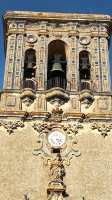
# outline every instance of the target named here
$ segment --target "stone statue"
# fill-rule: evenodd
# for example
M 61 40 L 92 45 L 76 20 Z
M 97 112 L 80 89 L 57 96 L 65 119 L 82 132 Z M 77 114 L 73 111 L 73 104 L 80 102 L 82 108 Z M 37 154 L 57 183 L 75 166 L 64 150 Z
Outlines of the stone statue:
M 58 182 L 62 183 L 63 181 L 63 176 L 65 175 L 65 171 L 62 159 L 60 154 L 57 154 L 57 156 L 56 160 L 54 160 L 51 164 L 50 168 L 51 172 L 51 182 L 57 182 L 60 183 Z

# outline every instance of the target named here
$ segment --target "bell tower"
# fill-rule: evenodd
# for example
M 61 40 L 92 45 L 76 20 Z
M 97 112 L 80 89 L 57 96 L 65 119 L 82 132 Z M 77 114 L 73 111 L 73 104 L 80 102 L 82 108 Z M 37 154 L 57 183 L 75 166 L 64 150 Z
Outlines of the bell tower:
M 88 200 L 92 199 L 97 200 L 108 200 L 112 198 L 111 189 L 111 173 L 112 159 L 110 159 L 112 152 L 112 99 L 110 79 L 109 53 L 109 49 L 112 26 L 112 18 L 108 15 L 73 14 L 55 13 L 29 12 L 15 11 L 8 11 L 3 16 L 4 38 L 6 60 L 3 89 L 0 93 L 1 97 L 0 102 L 0 124 L 1 158 L 2 162 L 0 168 L 3 174 L 0 180 L 2 184 L 1 191 L 2 200 L 18 200 L 22 199 L 29 200 L 79 200 Z
M 95 22 L 91 19 L 87 19 L 87 25 L 76 19 L 72 22 L 68 20 L 61 23 L 56 17 L 55 22 L 49 17 L 50 22 L 48 22 L 46 18 L 42 21 L 41 17 L 37 23 L 31 16 L 31 18 L 23 17 L 16 20 L 17 13 L 11 17 L 11 12 L 8 11 L 3 17 L 4 25 L 4 35 L 5 41 L 6 61 L 4 83 L 4 91 L 2 95 L 3 109 L 9 110 L 38 111 L 38 110 L 45 111 L 51 109 L 55 106 L 63 105 L 66 112 L 70 111 L 79 112 L 110 112 L 111 106 L 108 102 L 112 98 L 109 95 L 111 91 L 110 84 L 109 57 L 108 53 L 110 37 L 110 24 L 108 16 L 104 16 L 105 20 L 104 21 L 103 16 L 97 16 L 102 20 Z M 105 99 L 105 109 L 101 107 L 102 99 Z M 29 21 L 33 19 L 33 23 Z M 31 28 L 33 26 L 36 28 Z

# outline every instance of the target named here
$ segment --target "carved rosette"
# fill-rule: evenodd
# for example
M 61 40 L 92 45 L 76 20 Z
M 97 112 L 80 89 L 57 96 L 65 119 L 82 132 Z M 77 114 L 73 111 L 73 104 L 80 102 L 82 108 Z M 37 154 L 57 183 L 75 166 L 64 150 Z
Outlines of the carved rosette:
M 2 126 L 7 129 L 7 131 L 10 135 L 12 133 L 14 129 L 17 129 L 17 127 L 23 127 L 24 125 L 25 124 L 21 121 L 11 122 L 13 121 L 7 121 L 1 120 L 0 122 L 0 126 Z

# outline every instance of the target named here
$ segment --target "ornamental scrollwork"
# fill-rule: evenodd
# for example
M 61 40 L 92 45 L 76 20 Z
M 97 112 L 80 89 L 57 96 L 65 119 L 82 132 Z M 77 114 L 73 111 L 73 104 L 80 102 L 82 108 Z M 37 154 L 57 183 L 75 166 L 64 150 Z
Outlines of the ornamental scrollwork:
M 73 156 L 77 157 L 81 155 L 79 151 L 79 150 L 76 149 L 77 143 L 76 139 L 73 137 L 80 131 L 78 130 L 83 128 L 83 125 L 79 123 L 75 124 L 70 124 L 66 125 L 64 124 L 60 125 L 44 123 L 40 124 L 41 123 L 34 123 L 33 126 L 34 129 L 39 133 L 38 138 L 36 142 L 36 146 L 34 150 L 34 155 L 39 156 L 37 155 L 41 154 L 41 156 L 44 160 L 44 165 L 48 165 L 49 160 L 51 162 L 53 162 L 55 159 L 55 157 L 53 157 L 52 153 L 50 154 L 47 152 L 46 151 L 44 147 L 47 142 L 45 140 L 46 137 L 49 131 L 50 131 L 57 127 L 57 126 L 64 131 L 67 136 L 68 134 L 68 137 L 70 141 L 69 143 L 71 144 L 67 151 L 69 152 L 66 154 L 63 153 L 62 158 L 66 165 L 70 165 L 70 161 L 73 157 Z
M 74 134 L 74 135 L 78 133 L 79 131 L 79 129 L 83 129 L 83 125 L 80 123 L 76 123 L 78 124 L 69 124 L 65 125 L 65 124 L 60 125 L 60 127 L 64 130 L 66 134 Z M 47 131 L 50 131 L 55 125 L 55 124 L 41 123 L 43 124 L 39 123 L 34 123 L 32 127 L 38 132 L 40 133 L 38 134 L 47 133 L 49 132 Z
M 0 126 L 2 126 L 8 130 L 6 131 L 10 134 L 9 135 L 14 131 L 12 130 L 17 129 L 17 127 L 23 127 L 24 125 L 25 124 L 21 121 L 11 122 L 13 121 L 7 121 L 1 120 L 0 122 Z
M 80 123 L 72 124 L 74 123 L 69 123 L 68 125 L 64 124 L 56 123 L 55 122 L 51 123 L 46 123 L 45 120 L 42 124 L 34 122 L 33 127 L 38 133 L 36 144 L 36 146 L 33 153 L 36 157 L 37 156 L 40 154 L 45 166 L 49 166 L 51 176 L 50 177 L 50 182 L 48 185 L 47 193 L 49 195 L 47 200 L 51 200 L 58 199 L 63 200 L 63 193 L 67 194 L 66 193 L 66 187 L 64 183 L 65 169 L 65 165 L 70 165 L 70 160 L 74 157 L 72 156 L 79 157 L 81 154 L 77 148 L 77 142 L 75 136 L 79 131 L 79 130 L 83 128 L 83 125 Z M 53 151 L 53 147 L 49 146 L 48 136 L 52 131 L 56 131 L 54 130 L 62 130 L 66 136 L 66 140 L 63 148 L 61 145 L 60 149 L 54 149 L 60 151 L 53 153 Z M 67 141 L 70 144 L 68 145 L 67 146 Z M 64 151 L 65 149 L 66 147 L 66 151 Z
M 71 134 L 74 135 L 75 135 L 80 131 L 78 130 L 83 128 L 83 125 L 80 123 L 76 123 L 78 124 L 73 124 L 63 125 L 62 127 L 65 132 L 69 135 Z
M 108 134 L 108 132 L 110 132 L 112 128 L 112 124 L 109 125 L 97 123 L 95 123 L 91 125 L 91 128 L 92 130 L 97 129 L 100 133 L 101 131 L 101 135 L 105 138 Z

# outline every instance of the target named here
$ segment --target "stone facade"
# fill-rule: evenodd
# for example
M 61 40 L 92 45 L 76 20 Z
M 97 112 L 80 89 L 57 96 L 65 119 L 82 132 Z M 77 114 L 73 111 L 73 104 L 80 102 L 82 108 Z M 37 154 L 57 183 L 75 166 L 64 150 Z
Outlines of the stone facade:
M 66 199 L 69 200 L 111 200 L 111 191 L 112 175 L 111 171 L 112 163 L 112 113 L 112 98 L 110 82 L 110 72 L 108 51 L 112 26 L 112 20 L 110 16 L 105 15 L 67 14 L 9 11 L 3 15 L 4 35 L 6 60 L 3 90 L 1 92 L 1 99 L 0 103 L 1 107 L 0 116 L 0 147 L 1 163 L 0 167 L 1 171 L 0 179 L 1 185 L 0 190 L 1 196 L 1 200 L 18 200 L 22 199 L 29 200 L 58 200 Z

